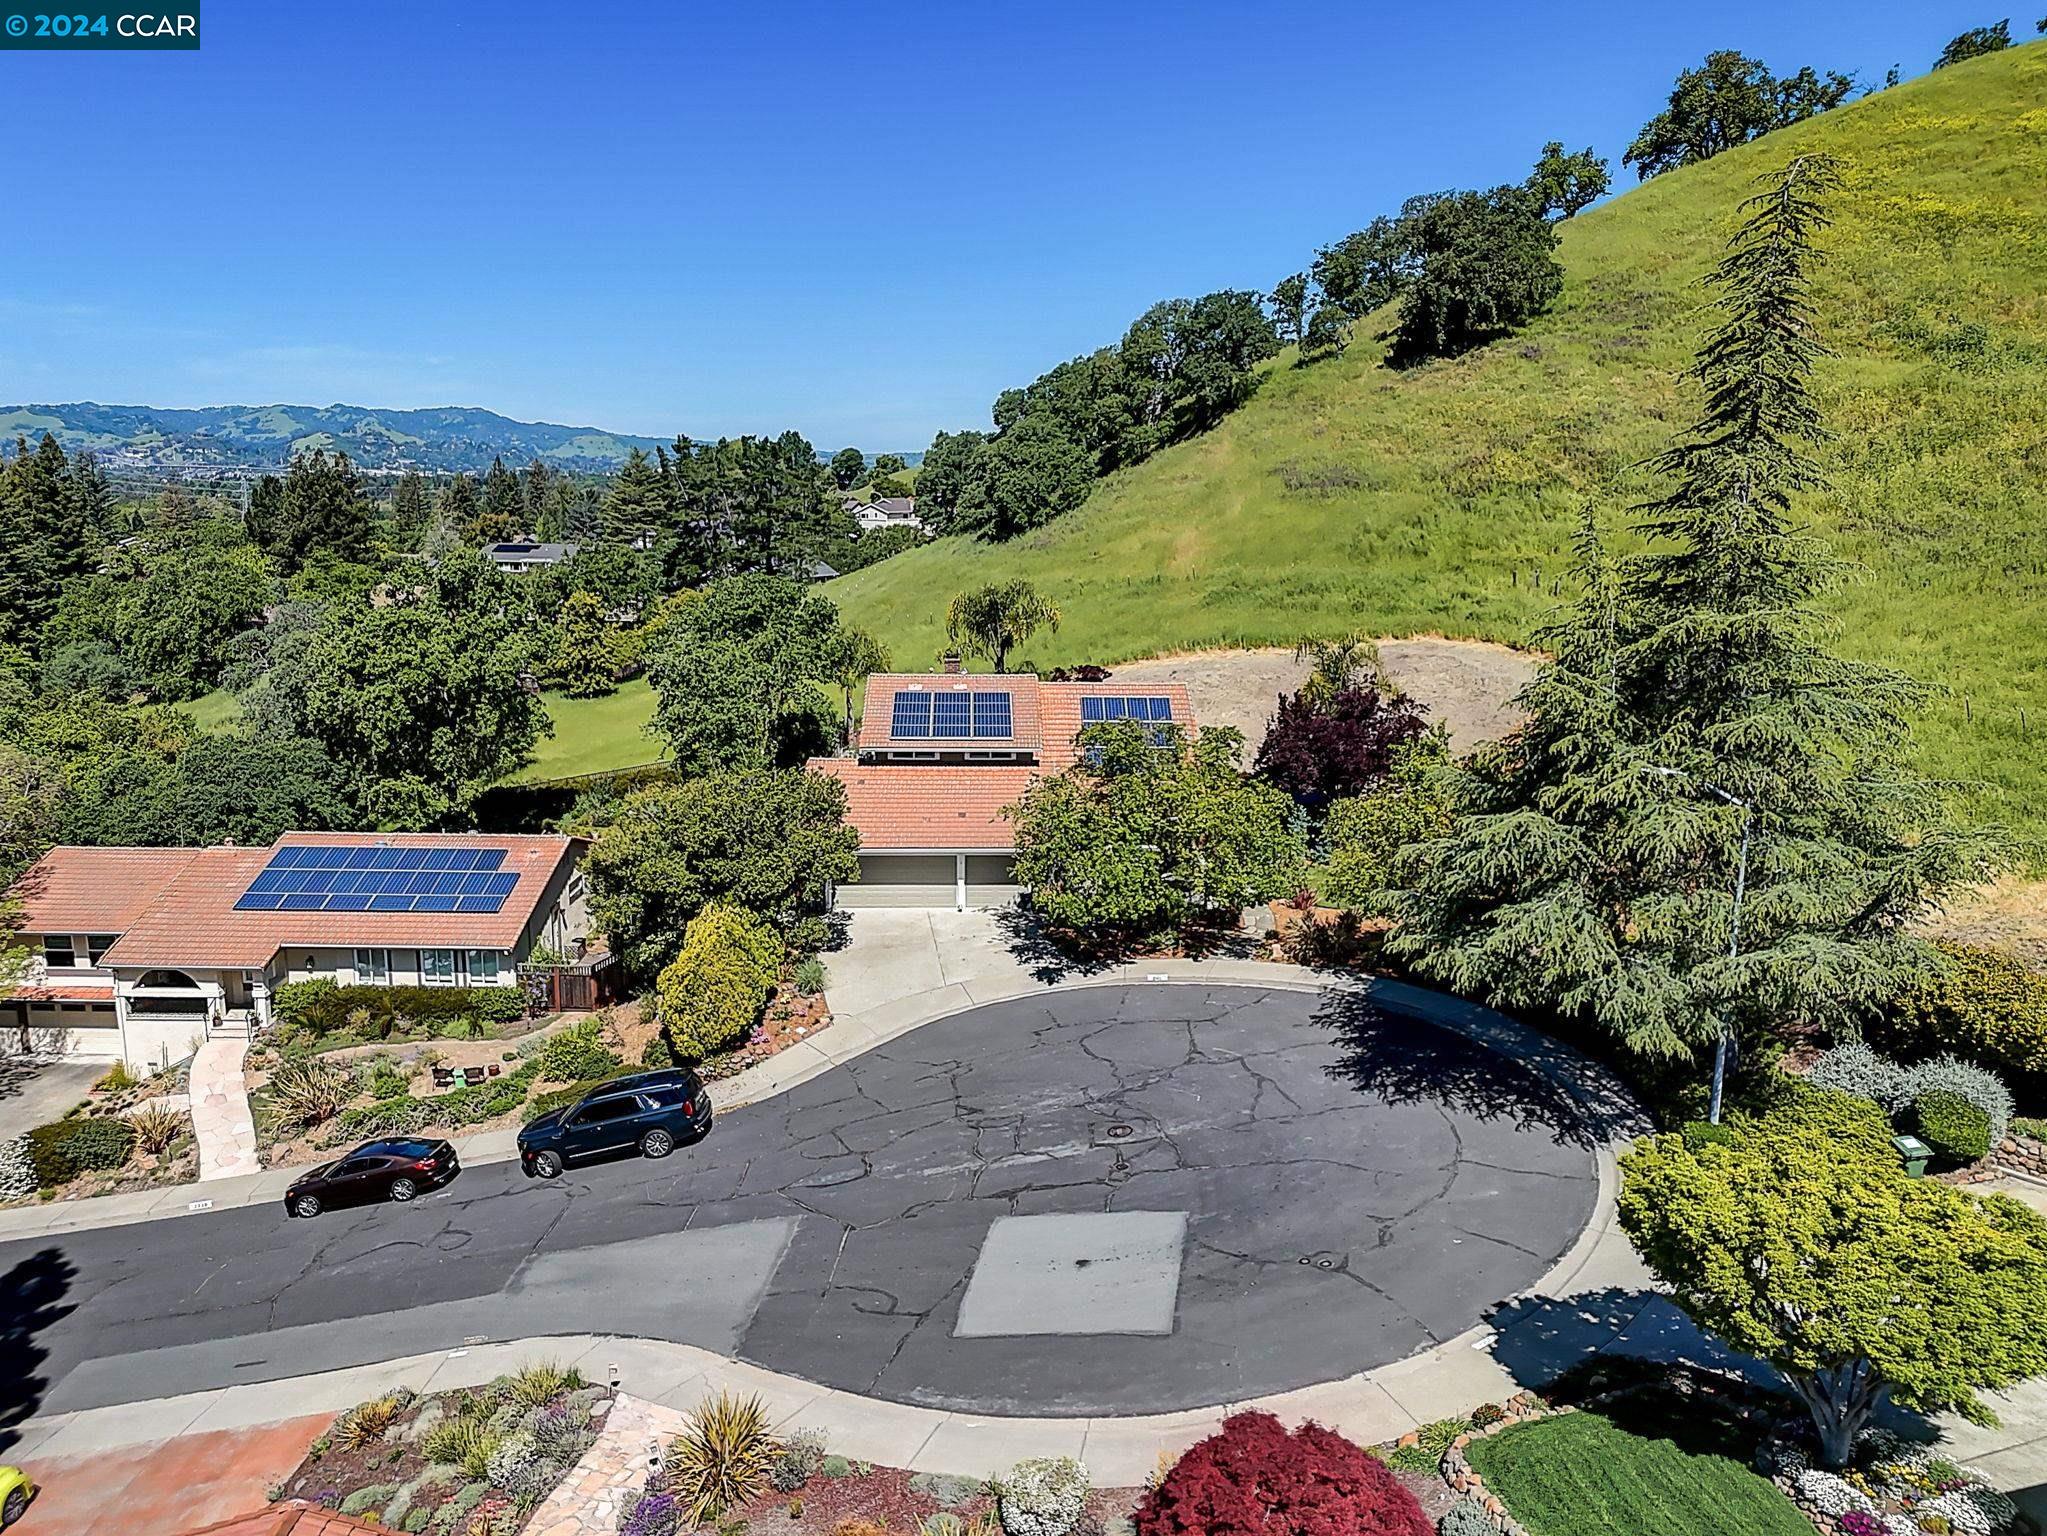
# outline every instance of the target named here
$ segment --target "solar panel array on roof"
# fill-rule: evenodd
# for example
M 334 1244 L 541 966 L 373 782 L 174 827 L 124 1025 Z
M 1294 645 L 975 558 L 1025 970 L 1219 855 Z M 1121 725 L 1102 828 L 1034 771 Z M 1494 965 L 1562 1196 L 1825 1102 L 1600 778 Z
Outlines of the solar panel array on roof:
M 474 847 L 415 847 L 322 845 L 280 847 L 235 904 L 235 911 L 326 911 L 498 913 L 518 882 L 518 875 L 500 872 L 505 850 Z
M 1171 700 L 1163 696 L 1113 696 L 1101 695 L 1081 698 L 1083 724 L 1125 719 L 1140 721 L 1168 721 L 1172 719 Z
M 893 739 L 1006 739 L 1012 735 L 1011 693 L 1005 691 L 953 690 L 937 692 L 907 689 L 894 694 L 890 732 Z

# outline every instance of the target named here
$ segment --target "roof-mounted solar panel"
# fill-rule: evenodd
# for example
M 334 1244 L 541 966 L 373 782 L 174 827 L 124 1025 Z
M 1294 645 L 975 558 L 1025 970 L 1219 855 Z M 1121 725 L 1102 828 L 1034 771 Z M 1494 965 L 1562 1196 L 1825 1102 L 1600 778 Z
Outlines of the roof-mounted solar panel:
M 427 911 L 498 912 L 518 885 L 518 874 L 499 872 L 507 854 L 503 848 L 363 845 L 296 845 L 278 849 L 233 905 L 240 911 L 341 911 L 400 912 Z
M 933 697 L 927 692 L 901 691 L 894 696 L 891 721 L 891 737 L 898 739 L 915 739 L 928 738 L 932 733 Z
M 1012 697 L 1009 692 L 990 691 L 973 693 L 972 698 L 972 735 L 977 738 L 1007 738 L 1013 734 Z
M 972 735 L 972 707 L 970 695 L 965 692 L 954 692 L 933 696 L 931 734 L 934 738 L 964 738 Z

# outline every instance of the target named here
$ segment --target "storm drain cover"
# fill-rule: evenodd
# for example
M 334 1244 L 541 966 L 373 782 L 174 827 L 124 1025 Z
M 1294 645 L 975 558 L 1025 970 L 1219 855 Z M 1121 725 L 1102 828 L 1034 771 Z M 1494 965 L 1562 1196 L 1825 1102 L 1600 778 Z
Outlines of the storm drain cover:
M 1185 1211 L 1133 1211 L 1003 1217 L 994 1222 L 981 1248 L 961 1304 L 954 1334 L 959 1337 L 1172 1333 L 1187 1219 Z

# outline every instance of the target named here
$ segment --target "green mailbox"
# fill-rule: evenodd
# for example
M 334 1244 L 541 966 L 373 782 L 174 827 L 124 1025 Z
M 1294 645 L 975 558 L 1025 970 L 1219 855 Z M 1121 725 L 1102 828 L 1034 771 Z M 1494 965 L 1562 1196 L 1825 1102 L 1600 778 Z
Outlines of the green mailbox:
M 1902 1134 L 1893 1137 L 1892 1142 L 1899 1155 L 1905 1171 L 1909 1177 L 1923 1177 L 1933 1153 L 1933 1149 L 1926 1143 L 1915 1136 Z

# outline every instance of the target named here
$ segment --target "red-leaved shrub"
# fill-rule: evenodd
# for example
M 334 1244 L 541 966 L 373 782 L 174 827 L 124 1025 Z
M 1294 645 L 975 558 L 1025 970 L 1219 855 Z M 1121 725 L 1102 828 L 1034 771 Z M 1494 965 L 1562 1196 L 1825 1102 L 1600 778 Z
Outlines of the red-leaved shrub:
M 1274 1415 L 1247 1411 L 1227 1417 L 1220 1432 L 1190 1448 L 1142 1502 L 1134 1517 L 1138 1536 L 1433 1536 L 1434 1528 L 1415 1498 L 1383 1463 L 1335 1432 L 1311 1422 L 1290 1433 Z

